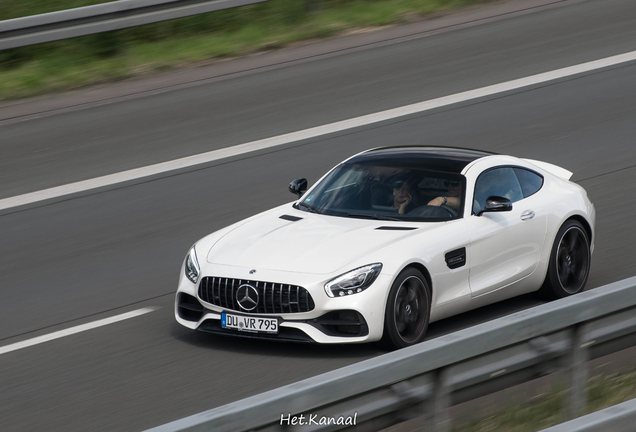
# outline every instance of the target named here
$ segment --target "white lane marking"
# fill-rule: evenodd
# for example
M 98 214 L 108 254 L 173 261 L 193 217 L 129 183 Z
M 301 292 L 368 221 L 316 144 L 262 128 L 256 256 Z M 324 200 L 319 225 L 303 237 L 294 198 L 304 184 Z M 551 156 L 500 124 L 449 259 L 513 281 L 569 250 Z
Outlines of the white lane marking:
M 46 342 L 92 329 L 139 316 L 153 311 L 159 309 L 156 307 L 147 307 L 144 308 L 89 323 L 58 331 L 50 334 L 37 337 L 23 341 L 0 347 L 0 355 L 17 350 Z
M 11 208 L 74 194 L 169 172 L 273 147 L 372 124 L 484 97 L 543 83 L 562 78 L 636 60 L 636 50 L 627 53 L 560 69 L 485 87 L 400 107 L 320 126 L 242 144 L 161 163 L 47 189 L 0 200 L 0 211 Z

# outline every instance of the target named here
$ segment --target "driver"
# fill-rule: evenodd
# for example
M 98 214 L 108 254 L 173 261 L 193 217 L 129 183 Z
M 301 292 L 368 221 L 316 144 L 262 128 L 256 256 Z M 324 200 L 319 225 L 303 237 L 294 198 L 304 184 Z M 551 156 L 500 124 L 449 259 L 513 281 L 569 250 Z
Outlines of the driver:
M 457 180 L 445 180 L 445 186 L 447 187 L 448 193 L 433 199 L 434 200 L 429 201 L 428 205 L 435 206 L 440 206 L 445 205 L 450 207 L 456 210 L 460 210 L 461 200 L 461 182 Z
M 416 196 L 415 187 L 410 180 L 405 180 L 399 188 L 394 188 L 393 192 L 394 198 L 393 203 L 393 207 L 398 208 L 398 214 L 406 214 L 411 210 L 416 207 L 415 198 Z

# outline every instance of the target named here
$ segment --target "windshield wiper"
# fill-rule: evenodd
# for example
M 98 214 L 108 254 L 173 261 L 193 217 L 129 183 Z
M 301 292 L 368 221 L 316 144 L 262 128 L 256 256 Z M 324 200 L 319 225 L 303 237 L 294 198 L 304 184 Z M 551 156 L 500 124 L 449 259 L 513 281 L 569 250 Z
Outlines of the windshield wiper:
M 372 214 L 352 213 L 348 213 L 347 216 L 350 217 L 365 218 L 369 219 L 382 220 L 398 221 L 402 221 L 404 220 L 388 216 L 381 216 L 377 214 Z
M 302 202 L 298 204 L 298 206 L 307 209 L 308 212 L 320 214 L 320 211 L 314 207 L 310 205 L 303 202 Z

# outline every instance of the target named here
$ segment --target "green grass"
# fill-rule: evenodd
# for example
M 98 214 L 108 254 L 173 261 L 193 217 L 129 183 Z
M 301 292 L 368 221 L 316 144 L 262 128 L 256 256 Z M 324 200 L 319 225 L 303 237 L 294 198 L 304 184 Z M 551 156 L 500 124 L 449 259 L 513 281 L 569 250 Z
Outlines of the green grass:
M 478 432 L 495 431 L 518 432 L 534 432 L 566 421 L 564 406 L 566 399 L 566 392 L 558 388 L 554 388 L 552 392 L 542 395 L 527 403 L 510 407 L 487 417 L 456 428 L 453 432 Z M 588 383 L 588 414 L 629 400 L 636 397 L 636 371 L 631 371 L 626 373 L 609 375 L 601 375 L 593 377 Z
M 214 59 L 241 56 L 263 50 L 278 48 L 300 41 L 330 37 L 352 29 L 398 24 L 421 18 L 430 13 L 489 0 L 313 0 L 312 4 L 305 0 L 273 0 L 263 3 L 118 31 L 27 47 L 0 51 L 0 100 L 11 99 L 76 88 L 92 84 L 119 80 L 197 64 Z M 0 5 L 0 20 L 105 2 L 97 0 L 1 0 Z

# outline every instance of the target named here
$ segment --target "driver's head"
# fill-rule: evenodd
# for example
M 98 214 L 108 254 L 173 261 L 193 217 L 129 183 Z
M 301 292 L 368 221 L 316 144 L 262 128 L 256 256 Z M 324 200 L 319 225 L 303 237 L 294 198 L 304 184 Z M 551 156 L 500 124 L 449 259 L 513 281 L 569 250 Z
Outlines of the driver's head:
M 406 180 L 398 187 L 394 188 L 394 201 L 393 206 L 398 207 L 405 202 L 411 202 L 414 197 L 414 187 L 411 181 Z
M 448 190 L 448 196 L 455 197 L 459 197 L 461 193 L 461 182 L 457 180 L 448 180 L 445 182 Z

